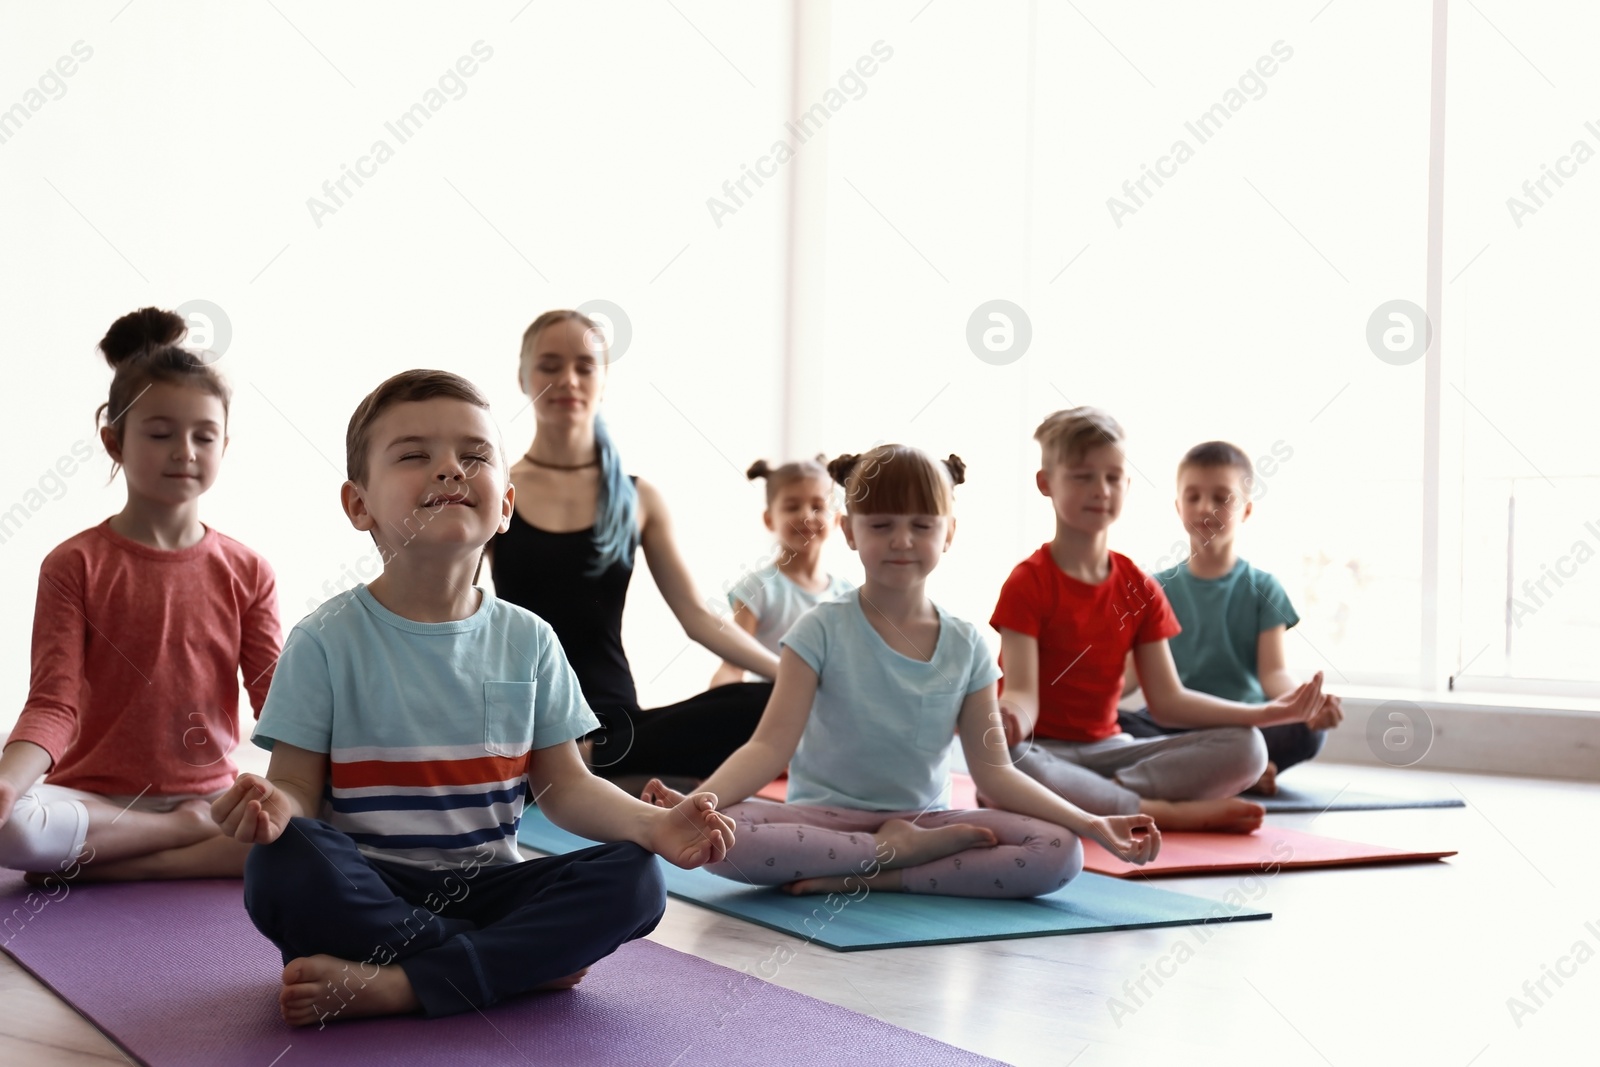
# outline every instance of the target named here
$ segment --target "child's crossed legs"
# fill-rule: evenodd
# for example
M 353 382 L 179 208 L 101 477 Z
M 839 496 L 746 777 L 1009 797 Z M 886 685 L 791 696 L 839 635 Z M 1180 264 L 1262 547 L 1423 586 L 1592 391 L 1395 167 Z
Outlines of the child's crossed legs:
M 244 903 L 256 927 L 279 947 L 285 961 L 279 1004 L 285 1019 L 296 1025 L 420 1009 L 431 1017 L 485 1008 L 522 992 L 570 986 L 589 965 L 655 928 L 666 904 L 659 868 L 651 854 L 633 843 L 602 844 L 565 856 L 438 870 L 368 859 L 349 836 L 318 820 L 294 817 L 277 841 L 253 846 L 245 870 Z
M 165 796 L 161 795 L 109 796 L 39 782 L 16 800 L 9 818 L 0 827 L 0 867 L 43 875 L 71 871 L 69 878 L 83 880 L 132 880 L 146 878 L 227 877 L 242 873 L 247 848 L 219 836 L 208 809 L 214 796 Z
M 884 890 L 971 897 L 1022 898 L 1048 894 L 1064 886 L 1082 870 L 1082 849 L 1076 835 L 1054 824 L 1004 811 L 883 812 L 831 807 L 794 805 L 755 800 L 728 807 L 724 813 L 735 820 L 735 845 L 723 862 L 705 868 L 723 877 L 758 885 L 782 885 L 794 892 L 850 892 L 863 885 Z
M 1236 795 L 1258 780 L 1266 764 L 1266 748 L 1259 729 L 1247 727 L 1215 727 L 1141 740 L 1122 733 L 1098 742 L 1076 743 L 1034 738 L 1012 749 L 1015 767 L 1083 810 L 1100 815 L 1145 813 L 1154 816 L 1162 829 L 1249 832 L 1260 826 L 1263 808 Z

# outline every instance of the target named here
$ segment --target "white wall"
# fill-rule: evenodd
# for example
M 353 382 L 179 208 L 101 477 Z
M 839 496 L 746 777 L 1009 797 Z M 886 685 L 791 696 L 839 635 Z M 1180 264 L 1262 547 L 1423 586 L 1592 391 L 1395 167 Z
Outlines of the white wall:
M 60 484 L 48 472 L 91 428 L 110 375 L 92 349 L 108 323 L 135 306 L 210 300 L 232 320 L 233 444 L 203 517 L 268 555 L 278 569 L 287 623 L 369 550 L 337 511 L 345 419 L 362 394 L 394 370 L 432 364 L 465 373 L 491 392 L 510 448 L 526 448 L 533 427 L 513 384 L 519 331 L 541 310 L 604 298 L 627 310 L 634 340 L 614 369 L 606 407 L 631 469 L 663 486 L 702 592 L 714 593 L 767 548 L 759 490 L 739 474 L 749 462 L 903 440 L 968 460 L 957 544 L 931 590 L 953 612 L 984 622 L 1007 570 L 1051 534 L 1048 505 L 1031 490 L 1032 429 L 1048 411 L 1077 402 L 1108 407 L 1128 428 L 1135 484 L 1112 544 L 1152 568 L 1184 537 L 1169 505 L 1177 457 L 1200 439 L 1229 437 L 1256 455 L 1293 451 L 1268 478 L 1241 547 L 1284 580 L 1306 620 L 1289 644 L 1293 666 L 1351 680 L 1417 676 L 1423 625 L 1443 625 L 1452 670 L 1504 635 L 1505 490 L 1517 479 L 1529 524 L 1512 577 L 1536 576 L 1600 517 L 1600 466 L 1580 429 L 1596 383 L 1588 312 L 1600 181 L 1583 169 L 1523 227 L 1509 221 L 1504 200 L 1600 121 L 1586 15 L 1566 4 L 1452 14 L 1443 396 L 1453 428 L 1440 476 L 1460 488 L 1444 534 L 1460 544 L 1462 619 L 1424 620 L 1419 607 L 1422 365 L 1389 366 L 1366 346 L 1367 317 L 1387 299 L 1423 301 L 1428 150 L 1428 5 L 850 3 L 808 6 L 798 81 L 791 8 L 684 0 L 605 6 L 208 5 L 114 0 L 93 6 L 0 8 L 0 107 L 24 106 L 0 146 L 6 233 L 0 260 L 14 443 L 0 507 L 28 512 L 0 549 L 0 724 L 22 706 L 37 563 L 51 546 L 121 507 L 102 455 Z M 1520 660 L 1487 654 L 1471 671 L 1595 678 L 1587 647 L 1600 623 L 1591 574 L 1542 606 Z M 683 638 L 640 569 L 626 636 L 646 704 L 679 699 L 703 686 L 715 663 Z M 1009 366 L 983 362 L 967 344 L 968 317 L 993 298 L 1013 300 L 1031 319 L 1031 348 Z M 385 129 L 479 43 L 492 51 L 405 144 Z M 395 152 L 333 213 L 314 220 L 306 202 L 383 138 Z M 1120 219 L 1107 204 L 1182 138 L 1194 155 Z M 1276 50 L 1272 75 L 1244 83 L 1237 110 L 1203 144 L 1188 127 Z M 722 214 L 707 205 L 749 166 L 772 174 Z M 828 122 L 801 144 L 784 124 L 819 102 Z M 797 155 L 781 167 L 761 162 L 783 137 Z M 853 577 L 855 562 L 836 541 L 829 562 Z M 70 79 L 46 76 L 77 45 Z

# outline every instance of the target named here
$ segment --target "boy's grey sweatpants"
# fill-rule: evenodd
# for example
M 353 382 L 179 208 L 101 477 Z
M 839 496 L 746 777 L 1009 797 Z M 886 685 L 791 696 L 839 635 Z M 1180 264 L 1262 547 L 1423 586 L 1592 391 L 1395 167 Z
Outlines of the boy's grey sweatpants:
M 1137 814 L 1141 798 L 1181 801 L 1233 796 L 1252 786 L 1266 769 L 1267 753 L 1262 733 L 1254 727 L 1216 727 L 1156 738 L 1135 738 L 1123 732 L 1103 741 L 1079 743 L 1035 738 L 1014 747 L 1011 753 L 1015 767 L 1083 810 L 1096 815 Z

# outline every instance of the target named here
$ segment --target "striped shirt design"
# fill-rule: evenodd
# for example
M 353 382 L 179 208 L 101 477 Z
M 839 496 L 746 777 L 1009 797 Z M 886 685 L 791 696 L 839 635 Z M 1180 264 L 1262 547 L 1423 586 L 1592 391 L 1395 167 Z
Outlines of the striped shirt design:
M 537 617 L 486 592 L 478 613 L 453 623 L 416 623 L 386 611 L 363 587 L 335 598 L 292 630 L 254 739 L 268 749 L 277 741 L 329 755 L 323 819 L 352 838 L 363 855 L 434 870 L 520 861 L 514 838 L 531 790 L 527 775 L 532 751 L 574 739 L 598 727 L 551 628 Z
M 387 749 L 361 747 L 330 751 L 328 822 L 353 838 L 358 846 L 387 852 L 404 851 L 411 860 L 445 861 L 464 851 L 481 853 L 482 847 L 515 837 L 528 791 L 526 776 L 528 752 L 516 757 L 484 755 L 481 746 Z

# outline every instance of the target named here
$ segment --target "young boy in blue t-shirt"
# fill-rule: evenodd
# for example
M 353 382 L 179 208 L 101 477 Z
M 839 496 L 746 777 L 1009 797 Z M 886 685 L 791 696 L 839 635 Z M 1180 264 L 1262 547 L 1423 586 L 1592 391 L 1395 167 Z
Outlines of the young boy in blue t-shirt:
M 1183 630 L 1168 642 L 1184 687 L 1242 703 L 1266 703 L 1297 687 L 1285 666 L 1284 633 L 1300 620 L 1278 579 L 1237 557 L 1235 543 L 1238 528 L 1252 513 L 1253 466 L 1243 451 L 1228 442 L 1212 441 L 1192 447 L 1179 464 L 1176 509 L 1189 534 L 1191 550 L 1187 560 L 1155 574 Z M 1339 698 L 1331 696 L 1313 724 L 1298 722 L 1260 728 L 1269 752 L 1266 770 L 1251 791 L 1269 796 L 1277 791 L 1276 776 L 1295 764 L 1313 758 L 1321 749 L 1325 731 L 1343 719 Z M 1179 732 L 1156 725 L 1144 711 L 1119 714 L 1122 729 L 1136 738 Z
M 343 507 L 354 528 L 371 533 L 385 565 L 379 578 L 330 600 L 294 628 L 286 644 L 252 740 L 273 752 L 267 776 L 243 774 L 212 808 L 224 832 L 253 846 L 246 861 L 244 903 L 255 925 L 283 951 L 280 1012 L 293 1025 L 420 1010 L 431 1017 L 482 1008 L 519 993 L 575 986 L 591 964 L 653 929 L 664 911 L 664 886 L 652 852 L 685 869 L 724 859 L 733 837 L 733 822 L 715 810 L 715 796 L 699 792 L 666 810 L 638 801 L 588 772 L 574 742 L 598 726 L 549 624 L 472 584 L 484 545 L 508 526 L 515 498 L 485 399 L 469 381 L 442 371 L 409 371 L 388 379 L 364 400 L 349 421 Z M 517 826 L 530 796 L 558 827 L 605 844 L 560 857 L 523 860 L 516 846 Z

